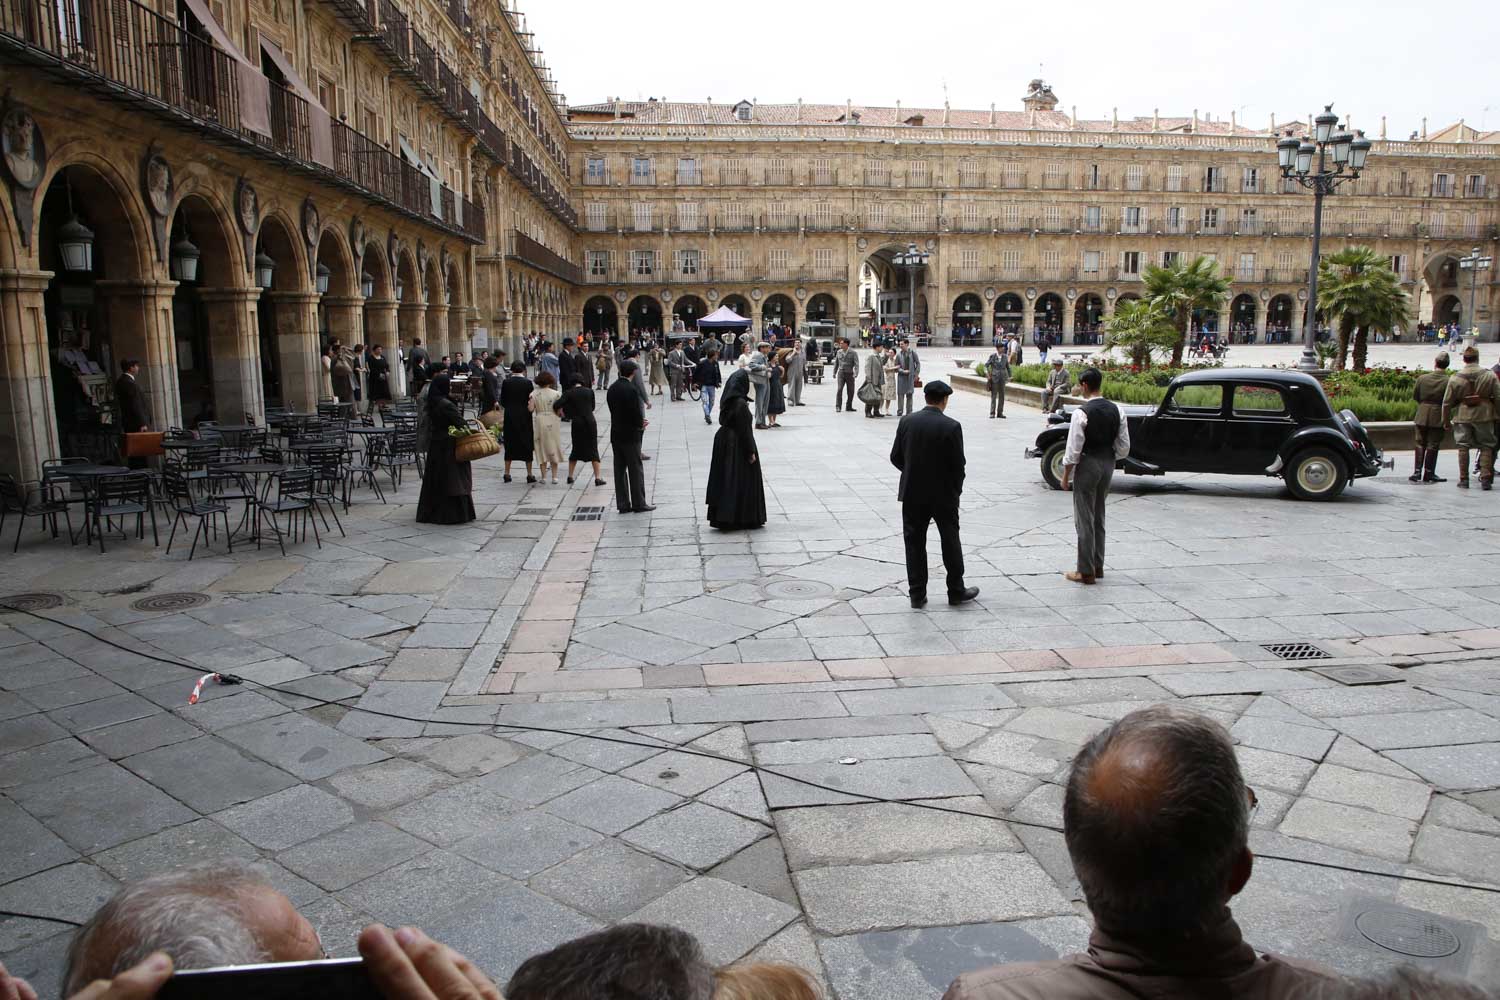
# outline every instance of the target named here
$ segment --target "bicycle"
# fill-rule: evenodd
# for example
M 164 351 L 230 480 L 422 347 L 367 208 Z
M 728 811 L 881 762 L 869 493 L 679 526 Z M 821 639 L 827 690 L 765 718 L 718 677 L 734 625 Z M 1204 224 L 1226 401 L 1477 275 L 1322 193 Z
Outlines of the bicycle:
M 702 390 L 696 379 L 696 369 L 690 366 L 686 370 L 684 375 L 685 383 L 684 381 L 685 390 L 689 397 L 695 401 L 700 401 L 702 396 Z

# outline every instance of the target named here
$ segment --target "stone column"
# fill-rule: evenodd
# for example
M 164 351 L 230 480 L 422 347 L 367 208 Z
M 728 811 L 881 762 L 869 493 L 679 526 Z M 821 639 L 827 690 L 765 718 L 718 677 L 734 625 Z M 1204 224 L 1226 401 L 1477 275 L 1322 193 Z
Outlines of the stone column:
M 463 345 L 455 343 L 450 345 L 447 319 L 449 310 L 447 304 L 427 304 L 425 313 L 423 338 L 430 353 L 434 352 L 439 356 L 461 350 Z
M 60 455 L 51 381 L 44 293 L 54 273 L 46 271 L 21 271 L 0 269 L 0 469 L 22 481 L 40 479 L 42 461 Z
M 1063 299 L 1062 331 L 1061 336 L 1063 343 L 1072 344 L 1075 327 L 1075 311 L 1077 299 L 1069 301 L 1065 295 Z
M 283 405 L 299 412 L 313 412 L 320 395 L 321 366 L 317 310 L 320 298 L 325 306 L 330 335 L 349 348 L 360 342 L 362 319 L 359 307 L 363 300 L 358 298 L 332 298 L 312 292 L 292 291 L 267 291 L 265 295 L 272 313 L 276 337 L 276 348 L 280 367 Z
M 1035 333 L 1035 300 L 1031 298 L 1022 296 L 1023 312 L 1022 327 L 1020 334 L 1023 343 L 1030 342 Z
M 983 314 L 982 329 L 983 335 L 981 344 L 989 344 L 993 341 L 995 333 L 995 305 L 994 300 L 982 297 L 982 310 Z
M 153 428 L 162 430 L 183 424 L 173 316 L 173 297 L 178 283 L 171 281 L 108 280 L 95 283 L 106 315 L 114 362 L 130 357 L 138 359 L 141 365 L 138 380 L 147 402 Z
M 205 307 L 216 417 L 222 423 L 241 423 L 251 416 L 258 425 L 264 421 L 264 390 L 260 359 L 257 304 L 262 291 L 258 288 L 207 288 L 199 290 L 199 297 Z
M 939 253 L 932 258 L 937 262 L 935 266 L 926 269 L 930 278 L 935 271 L 936 288 L 928 293 L 929 324 L 935 344 L 940 338 L 951 343 L 953 327 L 952 306 L 948 288 L 946 263 Z
M 628 320 L 628 313 L 623 307 L 617 308 L 617 342 L 624 341 L 628 338 L 629 331 Z
M 395 357 L 394 345 L 398 345 L 408 357 L 413 347 L 412 341 L 414 337 L 426 337 L 425 318 L 427 307 L 424 303 L 402 302 L 397 309 L 398 317 L 396 327 L 396 333 L 391 346 L 387 348 L 387 353 Z M 443 352 L 439 352 L 432 358 L 440 357 Z
M 1258 343 L 1265 343 L 1268 325 L 1269 307 L 1270 301 L 1261 302 L 1257 296 L 1256 303 L 1256 318 L 1255 323 L 1256 339 Z

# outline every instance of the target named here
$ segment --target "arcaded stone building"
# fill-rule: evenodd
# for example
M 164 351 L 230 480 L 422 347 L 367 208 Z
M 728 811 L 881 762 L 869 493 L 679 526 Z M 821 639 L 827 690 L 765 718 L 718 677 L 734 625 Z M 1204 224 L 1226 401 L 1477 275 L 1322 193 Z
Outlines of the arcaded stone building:
M 1090 341 L 1118 302 L 1136 295 L 1142 269 L 1180 255 L 1212 254 L 1235 283 L 1227 316 L 1198 317 L 1204 325 L 1240 337 L 1292 336 L 1300 326 L 1311 250 L 1312 195 L 1277 176 L 1275 137 L 1308 129 L 1303 121 L 1268 122 L 1261 128 L 1197 115 L 1079 120 L 1042 81 L 1032 81 L 1017 111 L 821 105 L 705 104 L 613 101 L 570 109 L 574 190 L 581 230 L 577 240 L 587 291 L 578 297 L 585 326 L 624 329 L 690 319 L 727 302 L 759 323 L 824 321 L 847 333 L 874 322 L 910 323 L 912 270 L 892 266 L 892 256 L 914 242 L 931 257 L 916 274 L 915 319 L 942 342 L 956 329 L 1051 330 L 1069 341 Z M 1378 133 L 1366 172 L 1325 204 L 1324 253 L 1355 241 L 1390 255 L 1425 320 L 1469 322 L 1468 278 L 1453 262 L 1475 246 L 1493 247 L 1500 221 L 1500 148 L 1485 134 L 1448 129 L 1458 141 L 1389 141 L 1382 121 L 1352 123 Z M 1493 270 L 1476 288 L 1477 322 L 1488 337 L 1495 331 Z
M 1177 254 L 1213 253 L 1236 282 L 1228 315 L 1200 320 L 1263 337 L 1296 328 L 1309 258 L 1310 196 L 1275 177 L 1274 133 L 1304 128 L 1299 121 L 1258 128 L 1201 115 L 1081 121 L 1035 80 L 1016 111 L 613 101 L 570 109 L 509 0 L 0 0 L 0 334 L 0 470 L 35 479 L 46 459 L 113 449 L 112 384 L 122 358 L 138 358 L 154 427 L 262 419 L 268 400 L 303 410 L 325 395 L 319 352 L 331 340 L 405 348 L 421 337 L 434 354 L 516 345 L 521 334 L 664 328 L 728 304 L 760 323 L 818 323 L 825 332 L 914 319 L 942 340 L 958 329 L 1050 329 L 1083 340 L 1133 291 L 1145 266 Z M 1366 242 L 1391 255 L 1426 319 L 1469 322 L 1469 294 L 1455 259 L 1496 239 L 1499 144 L 1459 123 L 1431 139 L 1377 140 L 1366 176 L 1329 202 L 1328 243 Z M 1494 332 L 1494 270 L 1476 288 L 1477 324 Z M 895 268 L 892 255 L 912 243 L 930 255 L 924 268 Z

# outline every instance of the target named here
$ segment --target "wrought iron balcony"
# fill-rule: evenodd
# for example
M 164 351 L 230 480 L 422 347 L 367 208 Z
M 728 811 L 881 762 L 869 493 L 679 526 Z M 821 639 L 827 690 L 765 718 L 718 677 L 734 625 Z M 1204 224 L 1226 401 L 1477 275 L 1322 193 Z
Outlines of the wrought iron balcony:
M 507 248 L 507 255 L 522 263 L 574 284 L 584 283 L 583 269 L 518 230 L 513 230 Z

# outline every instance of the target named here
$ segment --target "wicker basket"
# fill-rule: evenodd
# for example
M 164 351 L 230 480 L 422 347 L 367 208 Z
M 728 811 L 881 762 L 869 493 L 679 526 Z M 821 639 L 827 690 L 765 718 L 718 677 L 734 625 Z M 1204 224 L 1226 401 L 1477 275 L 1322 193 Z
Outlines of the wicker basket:
M 455 460 L 462 462 L 471 462 L 500 453 L 500 447 L 494 436 L 476 421 L 470 420 L 468 424 L 473 433 L 456 439 L 455 450 Z

